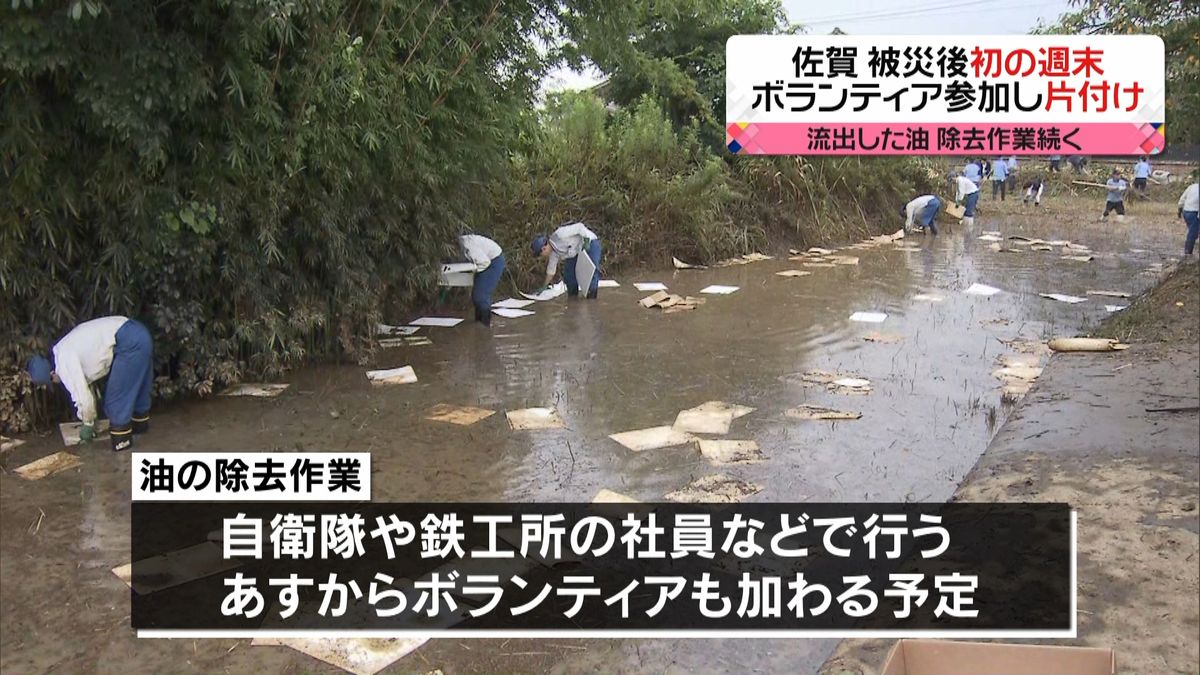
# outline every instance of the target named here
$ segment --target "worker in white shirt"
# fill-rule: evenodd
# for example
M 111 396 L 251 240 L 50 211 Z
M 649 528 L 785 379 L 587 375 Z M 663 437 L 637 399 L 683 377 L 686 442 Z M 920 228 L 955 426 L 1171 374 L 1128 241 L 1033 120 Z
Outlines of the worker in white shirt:
M 475 267 L 475 272 L 472 291 L 472 301 L 475 308 L 475 320 L 490 328 L 491 316 L 491 298 L 501 278 L 506 262 L 502 249 L 498 243 L 491 239 L 477 234 L 467 234 L 459 237 L 459 242 L 464 254 Z
M 601 247 L 599 237 L 581 222 L 559 226 L 550 236 L 543 234 L 535 236 L 531 243 L 531 249 L 534 255 L 547 258 L 545 285 L 549 286 L 553 281 L 560 259 L 564 262 L 562 277 L 569 296 L 578 296 L 580 289 L 576 274 L 576 257 L 581 253 L 588 256 L 596 269 L 592 276 L 589 286 L 585 293 L 586 298 L 597 298 L 600 276 Z
M 1178 202 L 1179 210 L 1179 216 L 1184 220 L 1187 227 L 1187 232 L 1185 240 L 1185 256 L 1193 256 L 1197 240 L 1200 235 L 1200 183 L 1194 182 L 1182 193 Z
M 911 231 L 915 226 L 923 232 L 926 228 L 933 236 L 938 234 L 935 222 L 936 216 L 942 205 L 940 199 L 933 195 L 924 195 L 916 198 L 900 209 L 900 215 L 906 217 L 904 228 L 905 232 Z
M 27 368 L 34 385 L 61 383 L 73 400 L 78 418 L 83 424 L 80 433 L 81 442 L 89 442 L 95 438 L 96 404 L 90 385 L 107 375 L 108 379 L 103 399 L 104 413 L 108 416 L 113 451 L 120 451 L 131 447 L 133 433 L 142 433 L 148 430 L 153 376 L 153 348 L 151 336 L 145 326 L 139 322 L 122 316 L 109 316 L 88 321 L 78 325 L 53 346 L 51 360 L 43 356 L 35 356 L 28 361 Z
M 974 180 L 964 170 L 964 173 L 956 177 L 956 194 L 955 201 L 964 205 L 965 208 L 962 223 L 966 226 L 972 226 L 980 193 L 978 183 Z

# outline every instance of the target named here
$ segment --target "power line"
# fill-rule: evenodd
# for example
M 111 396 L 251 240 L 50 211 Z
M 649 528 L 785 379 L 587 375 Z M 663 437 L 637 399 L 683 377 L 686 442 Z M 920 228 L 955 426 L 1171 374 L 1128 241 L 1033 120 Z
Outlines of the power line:
M 883 17 L 859 19 L 854 22 L 863 24 L 876 23 L 880 21 L 891 20 L 899 18 L 914 17 L 918 16 L 925 17 L 937 17 L 944 16 L 955 13 L 957 8 L 945 8 L 947 9 L 929 10 L 922 12 L 917 12 L 910 14 L 897 14 Z M 1023 9 L 1045 6 L 1046 2 L 1037 2 L 1003 7 L 980 8 L 972 11 L 976 14 Z
M 968 2 L 954 3 L 937 3 L 923 6 L 909 7 L 901 9 L 872 10 L 856 12 L 828 17 L 818 18 L 812 21 L 802 21 L 803 25 L 815 25 L 873 18 L 885 18 L 899 15 L 918 14 L 926 11 L 956 8 L 963 8 L 977 5 L 988 4 L 992 0 L 969 0 Z

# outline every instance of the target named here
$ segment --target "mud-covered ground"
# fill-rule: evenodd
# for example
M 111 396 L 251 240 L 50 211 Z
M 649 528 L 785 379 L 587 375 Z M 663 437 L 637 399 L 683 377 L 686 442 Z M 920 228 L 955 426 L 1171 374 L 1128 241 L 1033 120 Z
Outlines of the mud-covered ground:
M 1200 660 L 1200 517 L 1197 511 L 1200 494 L 1200 283 L 1200 265 L 1189 263 L 1135 303 L 1128 315 L 1112 317 L 1096 333 L 1131 338 L 1131 350 L 1109 354 L 1065 354 L 1054 357 L 1039 382 L 1006 423 L 953 499 L 962 502 L 1068 502 L 1078 516 L 1078 640 L 1029 641 L 1115 649 L 1121 673 L 1195 673 Z M 828 675 L 865 675 L 877 672 L 893 642 L 888 640 L 846 640 L 820 671 Z
M 157 409 L 152 432 L 137 447 L 148 450 L 356 450 L 373 452 L 375 501 L 585 501 L 605 487 L 648 502 L 714 471 L 691 446 L 634 453 L 607 438 L 613 433 L 671 423 L 678 411 L 713 399 L 754 406 L 755 412 L 736 421 L 728 438 L 757 440 L 768 461 L 719 470 L 764 486 L 758 501 L 946 501 L 967 478 L 990 470 L 992 459 L 975 466 L 1011 410 L 991 374 L 1011 339 L 1034 340 L 1077 333 L 1107 317 L 1108 297 L 1070 305 L 1039 297 L 1040 292 L 1085 296 L 1088 290 L 1144 291 L 1160 277 L 1155 267 L 1177 261 L 1183 233 L 1170 203 L 1132 204 L 1125 222 L 1100 222 L 1096 200 L 1054 200 L 1041 208 L 987 201 L 971 232 L 954 226 L 938 237 L 913 237 L 900 248 L 890 245 L 839 253 L 859 257 L 859 264 L 812 268 L 808 278 L 784 278 L 773 272 L 802 267 L 786 258 L 706 271 L 649 271 L 619 275 L 622 288 L 603 291 L 599 302 L 559 301 L 537 305 L 535 317 L 497 320 L 491 331 L 466 323 L 451 329 L 421 329 L 435 344 L 381 351 L 376 368 L 413 364 L 421 382 L 388 388 L 371 387 L 358 366 L 323 366 L 294 373 L 289 391 L 275 399 L 224 398 Z M 128 625 L 128 591 L 109 570 L 129 561 L 129 458 L 98 447 L 82 449 L 83 466 L 33 482 L 14 476 L 11 469 L 60 449 L 56 437 L 33 438 L 4 455 L 0 480 L 0 670 L 6 672 L 336 672 L 330 667 L 283 647 L 251 647 L 246 640 L 137 640 Z M 387 672 L 603 671 L 816 672 L 837 646 L 834 640 L 442 640 L 433 641 L 393 665 Z M 1149 440 L 1118 447 L 1116 433 L 1175 443 L 1181 467 L 1190 459 L 1194 523 L 1196 423 L 1193 415 L 1190 435 L 1156 430 L 1187 422 L 1185 417 L 1122 419 L 1097 406 L 1114 405 L 1098 386 L 1146 375 L 1151 352 L 1133 349 L 1117 357 L 1081 357 L 1077 363 L 1108 363 L 1109 370 L 1079 382 L 1060 381 L 1053 365 L 1027 405 L 1052 405 L 1037 415 L 1039 440 L 1056 433 L 1080 446 L 1091 438 L 1125 462 L 1143 462 Z M 424 412 L 440 402 L 502 410 L 555 406 L 568 428 L 534 432 L 511 432 L 500 414 L 466 428 L 424 420 Z M 694 295 L 709 283 L 740 286 L 732 296 L 712 296 L 697 310 L 669 315 L 640 307 L 634 281 L 663 281 L 679 294 Z M 1096 258 L 1089 262 L 1063 260 L 1061 250 L 997 252 L 977 236 L 988 230 L 1087 245 Z M 847 372 L 872 380 L 872 394 L 848 397 L 802 384 L 796 375 L 812 369 Z M 784 417 L 784 410 L 805 403 L 860 410 L 864 418 L 849 422 L 801 422 Z M 1173 381 L 1190 365 L 1195 393 L 1195 351 L 1137 390 L 1127 386 L 1121 395 L 1178 390 Z M 1052 482 L 1083 454 L 1063 451 L 1046 456 L 1042 480 Z M 1100 618 L 1127 608 L 1135 599 L 1117 595 L 1080 606 Z M 1030 417 L 1023 409 L 999 435 L 1021 453 L 1029 449 L 1017 426 Z M 984 499 L 998 499 L 1028 466 L 1017 462 Z M 991 298 L 966 295 L 960 291 L 977 281 L 1005 290 Z M 851 323 L 854 311 L 887 312 L 883 324 Z M 865 342 L 871 331 L 899 335 L 900 342 Z M 1185 619 L 1140 623 L 1139 630 L 1187 624 Z M 1089 519 L 1124 515 L 1080 513 L 1081 547 Z M 1093 477 L 1124 481 L 1127 471 L 1110 469 Z M 1155 521 L 1173 522 L 1175 511 L 1158 509 Z M 1173 525 L 1159 525 L 1186 547 Z M 917 294 L 938 294 L 940 302 L 917 300 Z M 1089 582 L 1081 562 L 1081 593 Z

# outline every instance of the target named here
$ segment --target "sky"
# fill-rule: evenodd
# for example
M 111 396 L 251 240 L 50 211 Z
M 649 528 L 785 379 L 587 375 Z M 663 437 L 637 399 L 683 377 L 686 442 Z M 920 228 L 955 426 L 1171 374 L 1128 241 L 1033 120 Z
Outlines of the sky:
M 784 0 L 783 4 L 792 22 L 804 25 L 811 34 L 827 34 L 836 27 L 850 34 L 1026 34 L 1041 22 L 1050 24 L 1061 14 L 1070 10 L 1070 0 L 916 0 L 908 4 L 892 0 L 840 0 L 834 3 L 823 0 Z M 544 85 L 545 90 L 576 89 L 590 86 L 601 80 L 601 74 L 593 69 L 584 73 L 562 69 L 551 73 Z

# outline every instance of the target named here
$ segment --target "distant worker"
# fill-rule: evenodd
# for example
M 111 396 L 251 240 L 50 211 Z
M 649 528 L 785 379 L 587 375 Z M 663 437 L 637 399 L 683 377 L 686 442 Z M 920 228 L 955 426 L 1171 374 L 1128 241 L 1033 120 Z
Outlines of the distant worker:
M 1001 201 L 1005 200 L 1006 188 L 1006 183 L 1008 176 L 1008 170 L 1006 162 L 1004 158 L 997 158 L 992 164 L 992 172 L 991 176 L 992 186 L 992 199 L 994 200 L 999 193 Z
M 1133 185 L 1139 192 L 1145 194 L 1148 180 L 1152 173 L 1152 167 L 1146 156 L 1142 156 L 1134 167 L 1134 176 Z
M 980 194 L 980 189 L 977 183 L 964 173 L 964 175 L 961 175 L 956 178 L 956 194 L 955 201 L 964 205 L 965 209 L 962 221 L 964 225 L 969 227 L 973 225 L 976 208 Z
M 976 159 L 969 159 L 962 171 L 962 175 L 969 179 L 978 187 L 982 180 L 982 168 Z
M 51 359 L 38 355 L 29 360 L 27 368 L 33 384 L 42 386 L 60 382 L 73 400 L 78 418 L 83 424 L 80 430 L 80 440 L 85 443 L 96 439 L 96 404 L 91 385 L 107 375 L 108 379 L 103 400 L 104 413 L 108 416 L 113 451 L 122 451 L 132 446 L 132 434 L 148 431 L 153 377 L 153 347 L 151 337 L 145 326 L 139 322 L 122 316 L 109 316 L 81 323 L 59 340 L 52 349 Z
M 1024 186 L 1025 191 L 1023 199 L 1023 204 L 1032 201 L 1035 206 L 1040 206 L 1040 200 L 1044 189 L 1044 185 L 1041 178 L 1036 177 Z
M 548 258 L 545 285 L 549 286 L 553 281 L 560 259 L 564 262 L 562 277 L 570 296 L 578 296 L 580 289 L 576 274 L 577 256 L 583 251 L 596 268 L 584 297 L 597 298 L 600 278 L 601 247 L 599 237 L 582 223 L 576 223 L 561 226 L 548 236 L 544 234 L 538 235 L 532 240 L 531 249 L 535 256 Z
M 1052 173 L 1059 173 L 1061 165 L 1062 159 L 1062 155 L 1052 155 L 1048 158 L 1049 164 L 1049 171 Z
M 1185 241 L 1185 256 L 1193 256 L 1197 240 L 1200 235 L 1200 183 L 1194 182 L 1181 194 L 1178 204 L 1179 208 L 1179 215 L 1185 222 L 1187 229 Z
M 464 254 L 475 267 L 474 281 L 471 295 L 475 311 L 475 321 L 490 327 L 491 317 L 491 298 L 501 278 L 506 262 L 501 246 L 490 238 L 475 234 L 467 234 L 459 237 L 459 242 Z
M 900 209 L 900 215 L 906 218 L 904 228 L 905 232 L 913 231 L 914 227 L 923 231 L 927 228 L 931 234 L 937 235 L 936 217 L 942 205 L 941 201 L 935 195 L 924 195 L 916 198 Z
M 1102 217 L 1107 218 L 1110 211 L 1116 211 L 1120 220 L 1125 216 L 1124 195 L 1128 189 L 1128 184 L 1121 176 L 1119 170 L 1114 168 L 1106 184 L 1107 190 L 1105 210 Z
M 1016 189 L 1016 182 L 1018 174 L 1018 159 L 1016 155 L 1012 155 L 1006 159 L 1007 179 L 1009 190 L 1015 193 Z
M 1071 155 L 1067 160 L 1071 166 L 1074 173 L 1078 174 L 1081 173 L 1087 164 L 1087 158 L 1080 155 Z

